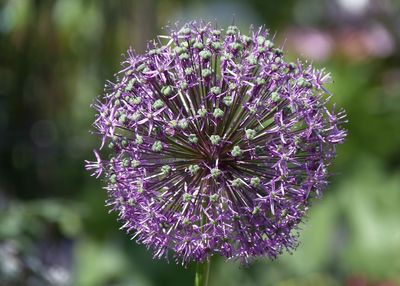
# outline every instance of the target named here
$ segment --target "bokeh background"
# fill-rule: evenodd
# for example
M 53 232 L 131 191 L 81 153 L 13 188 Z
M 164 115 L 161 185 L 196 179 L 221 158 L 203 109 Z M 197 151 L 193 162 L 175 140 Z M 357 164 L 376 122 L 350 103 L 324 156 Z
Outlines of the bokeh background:
M 75 285 L 79 286 L 126 285 L 192 285 L 194 266 L 186 268 L 171 262 L 152 260 L 151 254 L 118 229 L 120 225 L 104 205 L 105 193 L 100 182 L 84 171 L 84 160 L 93 158 L 91 151 L 98 143 L 98 139 L 88 134 L 95 114 L 89 107 L 94 97 L 102 92 L 106 79 L 112 79 L 119 66 L 121 55 L 130 45 L 140 52 L 155 35 L 165 33 L 161 28 L 169 23 L 199 18 L 217 22 L 222 26 L 230 25 L 233 13 L 236 22 L 245 32 L 250 24 L 268 26 L 279 44 L 284 45 L 288 58 L 300 57 L 330 71 L 335 82 L 327 87 L 335 95 L 334 100 L 348 112 L 348 139 L 338 150 L 338 157 L 331 169 L 333 176 L 322 200 L 314 204 L 306 224 L 302 225 L 301 244 L 293 254 L 286 254 L 274 261 L 260 261 L 249 267 L 217 258 L 213 262 L 210 285 L 248 286 L 253 285 L 276 285 L 281 286 L 316 285 L 392 286 L 400 283 L 400 0 L 292 0 L 278 1 L 256 0 L 239 1 L 139 0 L 0 0 L 0 285 Z

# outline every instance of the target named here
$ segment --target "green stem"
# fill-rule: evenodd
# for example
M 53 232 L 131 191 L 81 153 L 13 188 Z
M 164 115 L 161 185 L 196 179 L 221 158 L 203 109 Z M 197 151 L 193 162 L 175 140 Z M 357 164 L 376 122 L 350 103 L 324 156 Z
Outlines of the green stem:
M 209 258 L 204 262 L 203 263 L 199 262 L 197 263 L 196 268 L 195 279 L 194 286 L 208 286 L 209 272 L 210 272 L 211 258 Z

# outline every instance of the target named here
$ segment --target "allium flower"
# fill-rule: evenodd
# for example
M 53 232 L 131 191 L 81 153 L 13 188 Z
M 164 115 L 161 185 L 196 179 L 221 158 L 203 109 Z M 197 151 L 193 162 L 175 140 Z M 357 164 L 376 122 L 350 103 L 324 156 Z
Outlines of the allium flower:
M 152 249 L 155 257 L 167 257 L 172 250 L 177 260 L 185 264 L 191 261 L 203 261 L 215 254 L 248 262 L 254 258 L 266 256 L 273 258 L 286 249 L 290 251 L 297 245 L 297 230 L 310 204 L 310 199 L 319 196 L 327 183 L 327 167 L 335 156 L 335 145 L 342 142 L 347 133 L 338 126 L 346 119 L 343 111 L 336 114 L 326 108 L 329 95 L 323 85 L 329 79 L 329 75 L 301 62 L 287 63 L 281 49 L 274 46 L 268 33 L 264 28 L 250 29 L 250 36 L 243 35 L 236 26 L 229 26 L 226 30 L 214 29 L 210 23 L 192 22 L 179 29 L 172 29 L 170 36 L 161 36 L 151 44 L 143 56 L 129 50 L 115 83 L 109 83 L 104 94 L 93 105 L 98 112 L 93 126 L 102 139 L 101 147 L 108 146 L 110 154 L 101 156 L 96 152 L 96 162 L 87 162 L 87 169 L 93 169 L 96 176 L 105 175 L 109 197 L 108 203 L 119 215 L 125 229 L 139 242 Z

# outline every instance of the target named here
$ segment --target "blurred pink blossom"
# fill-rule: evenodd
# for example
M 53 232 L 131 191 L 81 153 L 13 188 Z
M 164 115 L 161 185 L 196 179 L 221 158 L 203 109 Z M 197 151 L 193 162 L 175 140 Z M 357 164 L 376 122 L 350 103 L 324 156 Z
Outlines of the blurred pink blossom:
M 328 58 L 332 52 L 333 44 L 333 40 L 331 36 L 327 33 L 316 29 L 310 28 L 292 28 L 287 32 L 288 42 L 291 49 L 309 59 L 318 61 L 322 61 Z

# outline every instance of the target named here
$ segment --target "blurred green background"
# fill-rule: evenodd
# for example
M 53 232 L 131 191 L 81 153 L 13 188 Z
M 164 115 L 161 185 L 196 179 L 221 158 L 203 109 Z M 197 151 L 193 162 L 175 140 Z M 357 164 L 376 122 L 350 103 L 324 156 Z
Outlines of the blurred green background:
M 286 254 L 275 261 L 260 261 L 249 267 L 243 267 L 237 263 L 214 259 L 211 274 L 211 286 L 224 285 L 234 286 L 267 285 L 291 286 L 300 285 L 326 285 L 383 286 L 400 285 L 400 2 L 393 0 L 294 0 L 278 1 L 256 0 L 239 1 L 137 0 L 0 0 L 0 13 L 0 285 L 75 285 L 79 286 L 124 285 L 192 285 L 194 270 L 192 265 L 186 269 L 173 262 L 152 260 L 151 254 L 118 229 L 120 225 L 104 205 L 105 193 L 100 182 L 84 171 L 83 161 L 93 157 L 91 151 L 99 141 L 88 133 L 95 114 L 89 107 L 94 97 L 101 93 L 106 79 L 112 79 L 119 66 L 121 56 L 131 44 L 138 52 L 144 51 L 146 41 L 163 32 L 162 27 L 171 22 L 201 18 L 217 22 L 222 26 L 230 25 L 234 13 L 236 22 L 245 32 L 250 24 L 267 26 L 276 37 L 276 42 L 284 45 L 290 59 L 298 55 L 331 72 L 335 82 L 327 87 L 335 94 L 334 101 L 347 110 L 349 135 L 345 144 L 339 147 L 337 159 L 331 169 L 331 183 L 322 200 L 315 203 L 306 224 L 302 225 L 301 244 L 293 254 Z

